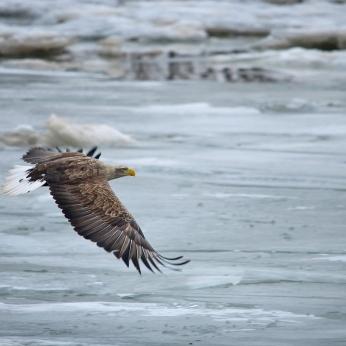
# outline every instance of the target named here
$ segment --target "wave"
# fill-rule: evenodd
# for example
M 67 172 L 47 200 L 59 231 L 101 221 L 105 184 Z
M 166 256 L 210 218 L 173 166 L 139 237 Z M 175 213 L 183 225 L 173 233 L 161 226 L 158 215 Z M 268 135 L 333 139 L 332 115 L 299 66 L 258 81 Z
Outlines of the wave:
M 122 133 L 114 128 L 107 125 L 81 124 L 74 123 L 64 118 L 60 118 L 53 114 L 52 114 L 46 124 L 47 131 L 42 134 L 38 132 L 30 125 L 20 125 L 11 132 L 0 134 L 0 142 L 8 146 L 26 146 L 41 145 L 54 147 L 59 146 L 86 147 L 97 145 L 103 147 L 109 147 L 128 146 L 135 145 L 137 142 L 129 136 Z

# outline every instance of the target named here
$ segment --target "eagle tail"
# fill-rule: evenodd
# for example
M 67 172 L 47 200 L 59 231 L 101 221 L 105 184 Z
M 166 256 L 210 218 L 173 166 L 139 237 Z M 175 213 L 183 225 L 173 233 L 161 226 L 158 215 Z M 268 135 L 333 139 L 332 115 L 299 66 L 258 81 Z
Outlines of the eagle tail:
M 15 165 L 14 168 L 9 171 L 10 175 L 4 179 L 6 181 L 4 185 L 2 185 L 1 190 L 2 194 L 9 196 L 13 196 L 30 192 L 40 187 L 45 184 L 45 180 L 32 181 L 27 177 L 32 169 L 32 166 L 27 166 Z

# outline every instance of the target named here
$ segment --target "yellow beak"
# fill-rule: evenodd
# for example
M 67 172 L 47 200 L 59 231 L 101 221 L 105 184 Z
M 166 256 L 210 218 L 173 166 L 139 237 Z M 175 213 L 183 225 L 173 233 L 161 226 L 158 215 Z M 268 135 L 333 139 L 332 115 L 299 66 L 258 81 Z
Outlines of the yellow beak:
M 135 176 L 136 174 L 134 170 L 130 168 L 126 169 L 123 170 L 124 174 L 131 176 Z

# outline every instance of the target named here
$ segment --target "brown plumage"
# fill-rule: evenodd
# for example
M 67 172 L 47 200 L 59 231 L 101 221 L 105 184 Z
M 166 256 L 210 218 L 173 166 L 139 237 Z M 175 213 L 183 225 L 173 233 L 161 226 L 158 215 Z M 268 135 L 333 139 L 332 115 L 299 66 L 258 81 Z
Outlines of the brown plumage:
M 49 148 L 33 147 L 23 156 L 23 160 L 36 166 L 25 171 L 24 183 L 29 185 L 40 184 L 35 189 L 42 185 L 48 185 L 51 193 L 56 203 L 79 235 L 96 243 L 107 251 L 112 252 L 118 259 L 122 258 L 128 267 L 130 260 L 141 274 L 139 262 L 140 259 L 148 269 L 153 271 L 152 267 L 160 271 L 157 265 L 182 265 L 190 261 L 186 261 L 175 263 L 171 261 L 181 260 L 182 256 L 175 258 L 166 258 L 157 253 L 145 238 L 141 229 L 133 217 L 113 192 L 107 181 L 128 175 L 135 175 L 134 171 L 124 166 L 114 166 L 103 163 L 96 158 L 92 157 L 96 149 L 86 155 L 80 152 L 56 152 Z M 30 187 L 18 189 L 24 177 L 13 174 L 2 188 L 4 194 L 13 195 L 30 191 Z

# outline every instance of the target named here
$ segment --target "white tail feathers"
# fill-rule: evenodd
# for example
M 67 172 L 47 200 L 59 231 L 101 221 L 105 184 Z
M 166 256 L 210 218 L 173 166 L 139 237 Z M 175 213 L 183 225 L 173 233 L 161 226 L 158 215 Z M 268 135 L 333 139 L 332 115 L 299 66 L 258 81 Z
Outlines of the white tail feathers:
M 1 188 L 1 192 L 5 195 L 9 196 L 13 196 L 30 192 L 40 187 L 45 184 L 45 181 L 40 181 L 30 182 L 27 176 L 32 166 L 25 166 L 15 165 L 14 168 L 9 171 L 10 175 L 4 179 L 6 182 Z

